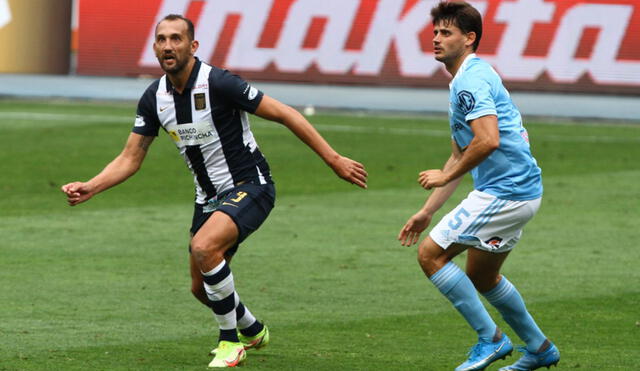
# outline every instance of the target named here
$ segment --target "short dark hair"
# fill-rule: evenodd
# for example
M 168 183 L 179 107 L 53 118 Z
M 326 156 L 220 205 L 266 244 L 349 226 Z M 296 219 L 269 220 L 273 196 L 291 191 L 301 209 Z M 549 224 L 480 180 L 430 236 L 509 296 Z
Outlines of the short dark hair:
M 190 41 L 192 41 L 195 39 L 195 35 L 193 22 L 189 19 L 181 15 L 177 14 L 168 14 L 158 22 L 156 26 L 156 30 L 157 30 L 157 26 L 163 21 L 167 20 L 168 21 L 180 20 L 184 21 L 187 25 L 187 34 Z
M 460 29 L 464 33 L 474 32 L 476 36 L 475 42 L 473 44 L 473 51 L 477 51 L 482 34 L 482 18 L 479 12 L 474 7 L 467 3 L 462 1 L 442 1 L 431 9 L 432 23 L 435 24 L 441 22 L 454 25 Z

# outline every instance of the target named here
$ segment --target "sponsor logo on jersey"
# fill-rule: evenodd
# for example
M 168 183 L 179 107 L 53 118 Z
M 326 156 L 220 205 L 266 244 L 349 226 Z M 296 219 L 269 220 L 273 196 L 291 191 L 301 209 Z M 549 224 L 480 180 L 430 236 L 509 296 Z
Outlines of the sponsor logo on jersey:
M 207 131 L 200 131 L 196 128 L 188 128 L 182 129 L 180 128 L 176 131 L 181 141 L 189 141 L 198 140 L 214 136 L 211 130 Z
M 459 106 L 464 114 L 466 115 L 467 114 L 473 110 L 475 106 L 475 99 L 472 93 L 468 91 L 464 90 L 463 90 L 458 93 L 458 102 Z
M 134 127 L 143 127 L 145 126 L 145 122 L 143 117 L 139 115 L 137 115 L 135 120 Z
M 206 107 L 206 98 L 205 93 L 197 93 L 195 94 L 194 95 L 194 101 L 195 109 L 198 110 L 204 110 Z
M 180 140 L 180 138 L 176 132 L 177 131 L 171 130 L 169 130 L 168 133 L 172 139 L 176 142 L 179 142 Z
M 181 125 L 174 124 L 167 127 L 167 132 L 175 143 L 180 148 L 190 146 L 204 145 L 212 142 L 218 139 L 218 136 L 211 123 L 205 121 L 205 122 L 190 123 L 180 124 Z

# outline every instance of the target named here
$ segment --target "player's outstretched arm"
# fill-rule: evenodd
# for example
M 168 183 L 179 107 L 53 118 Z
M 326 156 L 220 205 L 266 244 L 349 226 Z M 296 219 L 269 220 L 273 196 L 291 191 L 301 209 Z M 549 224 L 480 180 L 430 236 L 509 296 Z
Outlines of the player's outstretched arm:
M 362 188 L 367 188 L 366 184 L 368 175 L 363 165 L 358 162 L 343 156 L 336 152 L 307 120 L 296 110 L 266 95 L 264 95 L 262 100 L 255 113 L 260 117 L 283 124 L 312 149 L 327 163 L 339 177 Z
M 124 181 L 138 171 L 146 155 L 148 148 L 155 137 L 147 136 L 143 136 L 135 133 L 131 133 L 122 152 L 101 171 L 98 175 L 86 182 L 74 182 L 66 184 L 61 187 L 61 191 L 66 194 L 69 205 L 73 206 L 86 201 L 95 195 Z

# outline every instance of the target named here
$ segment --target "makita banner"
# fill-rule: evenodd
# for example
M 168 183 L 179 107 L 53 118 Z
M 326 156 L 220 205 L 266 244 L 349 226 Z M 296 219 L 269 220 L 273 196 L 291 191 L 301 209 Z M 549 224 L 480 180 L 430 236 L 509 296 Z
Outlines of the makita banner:
M 432 29 L 429 11 L 439 0 L 99 0 L 81 0 L 80 7 L 78 57 L 77 73 L 92 75 L 157 75 L 161 73 L 152 50 L 155 24 L 168 13 L 182 14 L 193 20 L 200 45 L 197 55 L 202 59 L 240 74 L 248 80 L 425 87 L 445 87 L 449 77 L 432 55 Z M 479 0 L 470 2 L 484 15 L 484 32 L 478 54 L 492 63 L 511 89 L 624 93 L 640 95 L 640 0 Z

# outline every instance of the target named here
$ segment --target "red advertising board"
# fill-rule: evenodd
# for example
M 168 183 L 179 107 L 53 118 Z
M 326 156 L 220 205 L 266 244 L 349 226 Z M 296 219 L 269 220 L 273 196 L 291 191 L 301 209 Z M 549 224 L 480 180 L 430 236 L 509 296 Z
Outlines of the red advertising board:
M 430 10 L 439 0 L 109 0 L 81 0 L 80 5 L 77 72 L 81 74 L 131 76 L 161 74 L 151 48 L 155 23 L 169 13 L 183 14 L 193 20 L 200 45 L 197 55 L 202 59 L 240 74 L 249 80 L 420 87 L 445 87 L 449 77 L 432 55 Z M 470 2 L 484 15 L 484 31 L 478 54 L 492 64 L 511 89 L 531 90 L 640 94 L 640 0 L 479 0 Z

